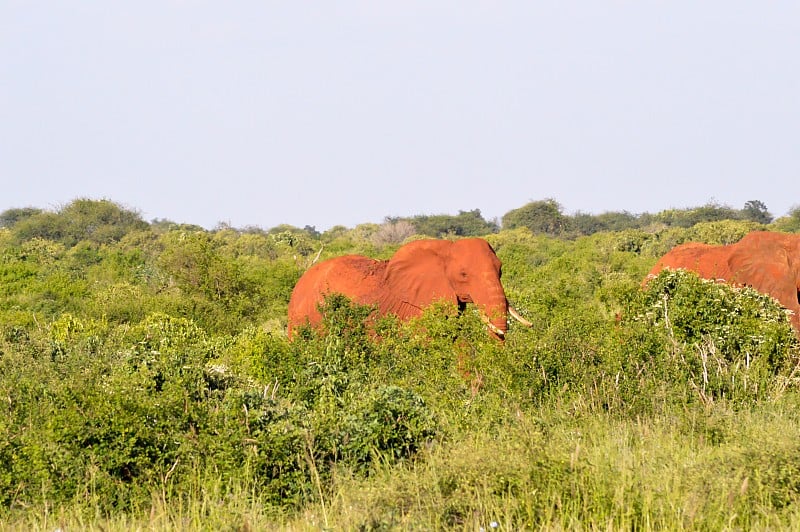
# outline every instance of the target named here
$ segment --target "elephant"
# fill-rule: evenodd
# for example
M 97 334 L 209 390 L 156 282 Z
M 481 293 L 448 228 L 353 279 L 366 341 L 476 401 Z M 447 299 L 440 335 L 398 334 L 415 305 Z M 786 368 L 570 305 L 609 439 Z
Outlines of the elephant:
M 469 302 L 477 306 L 485 323 L 495 337 L 503 339 L 508 329 L 507 318 L 509 314 L 527 326 L 532 326 L 509 306 L 501 281 L 501 262 L 488 242 L 479 238 L 466 238 L 454 241 L 430 239 L 416 240 L 401 246 L 389 260 L 375 260 L 361 255 L 346 255 L 326 260 L 313 266 L 302 275 L 291 293 L 288 309 L 288 334 L 290 339 L 298 327 L 307 323 L 316 327 L 323 320 L 318 307 L 328 294 L 339 293 L 360 304 L 376 306 L 377 315 L 393 314 L 404 320 L 420 316 L 425 308 L 437 301 L 443 300 L 463 310 Z
M 689 243 L 677 246 L 662 257 L 650 271 L 644 283 L 666 268 L 676 269 L 681 268 L 697 273 L 700 277 L 723 281 L 736 286 L 748 286 L 760 292 L 771 296 L 792 313 L 790 320 L 796 332 L 800 336 L 800 235 L 763 231 L 750 232 L 737 243 L 721 246 L 696 243 Z

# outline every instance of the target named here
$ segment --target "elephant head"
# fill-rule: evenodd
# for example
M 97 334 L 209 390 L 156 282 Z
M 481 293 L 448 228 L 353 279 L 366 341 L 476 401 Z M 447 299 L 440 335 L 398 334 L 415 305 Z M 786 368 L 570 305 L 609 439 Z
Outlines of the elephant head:
M 438 300 L 444 300 L 463 308 L 470 303 L 476 306 L 490 329 L 498 337 L 504 337 L 508 329 L 507 318 L 509 312 L 519 320 L 518 314 L 509 307 L 501 282 L 501 263 L 491 246 L 484 239 L 471 238 L 454 241 L 438 240 L 421 240 L 412 242 L 400 248 L 388 262 L 377 299 L 382 312 L 396 314 L 402 319 L 420 315 L 423 309 Z

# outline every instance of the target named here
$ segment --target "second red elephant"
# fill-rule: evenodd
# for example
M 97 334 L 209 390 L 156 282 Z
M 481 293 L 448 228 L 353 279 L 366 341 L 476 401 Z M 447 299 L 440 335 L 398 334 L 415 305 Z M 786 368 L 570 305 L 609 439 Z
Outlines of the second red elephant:
M 722 280 L 733 285 L 751 287 L 760 292 L 771 296 L 780 302 L 782 306 L 792 311 L 791 323 L 800 335 L 800 235 L 771 232 L 753 232 L 748 234 L 735 244 L 720 246 L 696 243 L 689 243 L 677 246 L 661 258 L 648 274 L 648 279 L 666 268 L 676 269 L 681 268 L 696 272 L 700 277 L 717 280 Z

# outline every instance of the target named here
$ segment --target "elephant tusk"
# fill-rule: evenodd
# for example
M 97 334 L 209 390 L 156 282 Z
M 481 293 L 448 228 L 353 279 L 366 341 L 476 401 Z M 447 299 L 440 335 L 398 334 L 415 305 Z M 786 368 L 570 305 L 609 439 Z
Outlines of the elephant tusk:
M 322 245 L 321 245 L 320 249 L 309 265 L 309 267 L 314 265 L 319 259 L 324 248 L 324 244 Z
M 489 317 L 485 315 L 481 314 L 481 319 L 493 333 L 502 338 L 505 336 L 505 331 L 500 329 L 490 321 Z
M 509 306 L 508 309 L 509 314 L 521 324 L 527 327 L 532 327 L 533 325 L 532 323 L 522 317 L 513 307 Z

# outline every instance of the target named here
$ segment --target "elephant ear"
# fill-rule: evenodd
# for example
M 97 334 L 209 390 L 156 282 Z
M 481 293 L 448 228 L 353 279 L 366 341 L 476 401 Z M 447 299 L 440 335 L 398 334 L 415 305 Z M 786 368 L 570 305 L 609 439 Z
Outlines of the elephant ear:
M 440 252 L 441 247 L 439 242 L 418 241 L 408 244 L 402 248 L 389 260 L 384 277 L 385 281 L 378 297 L 379 308 L 382 313 L 392 313 L 403 319 L 419 316 L 428 305 L 443 299 L 457 305 L 457 296 L 445 274 L 445 260 Z
M 739 285 L 749 286 L 762 293 L 770 295 L 779 301 L 787 308 L 794 308 L 797 304 L 797 288 L 790 270 L 790 258 L 787 252 L 782 246 L 771 243 L 764 243 L 750 246 L 737 246 L 731 253 L 728 260 L 728 264 L 732 274 L 731 281 Z

